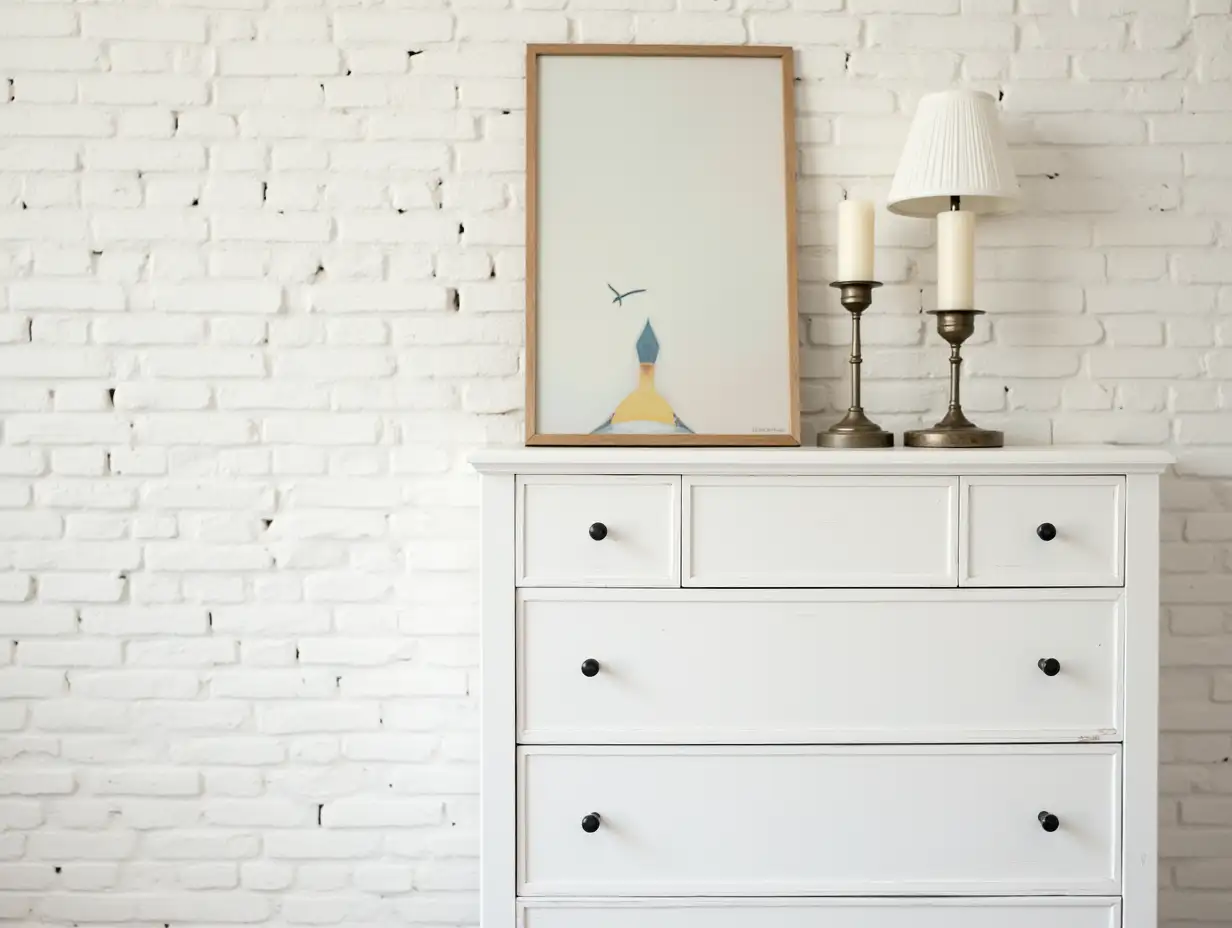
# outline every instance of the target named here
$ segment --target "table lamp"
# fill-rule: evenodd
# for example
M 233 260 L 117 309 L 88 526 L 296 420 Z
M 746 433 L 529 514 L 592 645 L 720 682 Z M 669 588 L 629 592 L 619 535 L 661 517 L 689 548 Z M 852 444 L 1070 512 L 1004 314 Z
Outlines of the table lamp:
M 928 312 L 936 317 L 938 333 L 951 345 L 949 409 L 942 419 L 930 428 L 905 432 L 905 446 L 941 448 L 999 447 L 1004 444 L 1003 432 L 979 428 L 964 415 L 960 401 L 961 345 L 974 331 L 975 317 L 983 313 L 974 307 L 974 238 L 976 214 L 1007 213 L 1017 208 L 1020 192 L 1007 145 L 1001 132 L 995 100 L 987 94 L 963 89 L 925 95 L 919 103 L 886 205 L 895 214 L 924 218 L 936 217 L 938 262 L 937 309 Z

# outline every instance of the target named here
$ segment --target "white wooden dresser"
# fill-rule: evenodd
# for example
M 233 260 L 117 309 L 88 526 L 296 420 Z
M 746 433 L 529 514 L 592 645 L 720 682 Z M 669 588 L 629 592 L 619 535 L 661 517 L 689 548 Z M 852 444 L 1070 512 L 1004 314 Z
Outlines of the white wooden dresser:
M 1156 928 L 1158 475 L 1170 459 L 1162 452 L 1106 448 L 1012 448 L 982 451 L 516 449 L 479 452 L 483 506 L 482 928 Z

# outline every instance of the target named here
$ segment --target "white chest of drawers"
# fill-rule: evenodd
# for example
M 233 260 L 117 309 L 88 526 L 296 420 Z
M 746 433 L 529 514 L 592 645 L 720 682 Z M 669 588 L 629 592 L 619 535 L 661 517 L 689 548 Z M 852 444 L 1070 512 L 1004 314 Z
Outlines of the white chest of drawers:
M 483 585 L 482 928 L 1155 928 L 1159 473 L 1169 460 L 1159 452 L 1104 448 L 1036 448 L 970 452 L 777 450 L 518 450 L 481 452 L 472 460 L 483 476 Z

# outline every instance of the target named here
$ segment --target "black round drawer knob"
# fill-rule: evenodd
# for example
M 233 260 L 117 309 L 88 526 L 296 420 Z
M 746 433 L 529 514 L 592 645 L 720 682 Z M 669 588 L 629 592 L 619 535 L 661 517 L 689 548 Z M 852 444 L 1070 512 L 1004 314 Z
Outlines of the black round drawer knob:
M 600 663 L 596 660 L 592 658 L 588 658 L 582 662 L 581 667 L 582 674 L 587 677 L 594 677 L 599 673 L 600 667 Z
M 608 529 L 606 525 L 600 522 L 596 522 L 591 524 L 588 531 L 591 538 L 596 541 L 601 541 L 607 537 L 608 533 Z
M 582 828 L 585 833 L 592 834 L 597 832 L 600 827 L 601 821 L 601 816 L 597 813 L 590 813 L 583 817 L 582 822 Z
M 1050 541 L 1056 538 L 1057 534 L 1057 529 L 1052 523 L 1046 522 L 1039 525 L 1036 530 L 1036 533 L 1040 539 L 1046 542 Z
M 1038 662 L 1038 666 L 1043 673 L 1050 677 L 1056 676 L 1059 672 L 1061 668 L 1060 662 L 1055 658 L 1041 658 Z
M 1042 810 L 1038 815 L 1038 819 L 1044 831 L 1050 833 L 1055 832 L 1059 829 L 1060 823 L 1059 819 L 1056 815 Z

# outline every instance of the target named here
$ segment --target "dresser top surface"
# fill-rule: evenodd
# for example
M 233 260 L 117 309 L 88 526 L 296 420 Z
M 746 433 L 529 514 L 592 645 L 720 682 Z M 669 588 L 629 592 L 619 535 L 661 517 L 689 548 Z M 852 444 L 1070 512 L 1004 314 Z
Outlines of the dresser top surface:
M 745 448 L 741 449 L 653 448 L 489 448 L 472 453 L 470 463 L 482 473 L 549 474 L 646 474 L 845 475 L 1116 474 L 1161 473 L 1175 458 L 1162 449 L 1097 445 L 1084 446 L 1026 446 L 995 449 L 939 450 L 902 448 L 857 450 L 810 448 Z

